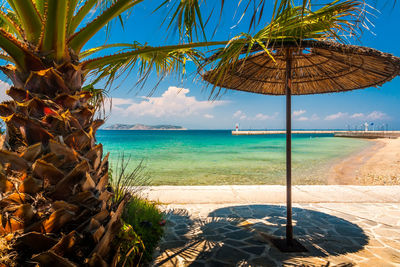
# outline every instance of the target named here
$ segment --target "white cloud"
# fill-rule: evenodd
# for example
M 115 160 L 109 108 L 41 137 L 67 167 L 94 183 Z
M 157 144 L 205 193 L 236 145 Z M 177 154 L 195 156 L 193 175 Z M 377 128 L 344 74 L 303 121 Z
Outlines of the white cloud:
M 201 115 L 206 112 L 212 110 L 214 107 L 226 104 L 228 101 L 200 101 L 192 96 L 188 96 L 190 90 L 188 89 L 171 86 L 159 97 L 143 97 L 142 101 L 138 103 L 131 99 L 115 98 L 112 99 L 112 103 L 113 111 L 117 111 L 124 116 L 148 116 L 160 118 L 161 117 L 186 117 L 192 115 Z
M 214 115 L 209 114 L 205 114 L 204 117 L 208 119 L 210 119 L 214 118 Z
M 325 120 L 334 120 L 345 117 L 349 114 L 347 113 L 337 112 L 339 113 L 329 115 L 325 117 Z
M 293 116 L 296 116 L 294 117 L 299 116 L 306 113 L 306 110 L 296 110 L 298 111 L 293 111 Z
M 233 115 L 233 118 L 239 118 L 239 120 L 243 120 L 247 118 L 246 114 L 242 111 L 241 110 L 237 110 Z
M 252 121 L 256 121 L 271 120 L 276 118 L 279 114 L 278 112 L 274 113 L 273 115 L 269 115 L 261 113 L 259 113 L 254 116 L 250 116 L 246 115 L 243 111 L 239 110 L 238 110 L 233 114 L 233 118 L 239 118 L 240 120 L 244 120 L 246 119 Z
M 374 120 L 380 120 L 389 118 L 388 115 L 380 111 L 374 111 L 372 112 L 366 116 L 367 119 Z
M 362 113 L 354 113 L 354 114 L 349 117 L 352 118 L 363 118 L 364 116 L 364 114 Z
M 293 115 L 295 121 L 313 121 L 321 119 L 315 114 L 314 113 L 311 117 L 305 116 L 300 116 L 303 115 L 308 111 L 304 110 L 296 110 L 298 111 L 293 111 L 292 115 Z
M 234 118 L 240 117 L 245 114 L 240 110 L 237 110 L 233 115 Z
M 320 119 L 319 116 L 316 115 L 318 114 L 314 114 L 310 117 L 305 116 L 295 117 L 294 120 L 299 121 L 315 121 Z M 305 112 L 306 111 L 299 113 L 300 114 L 304 114 Z
M 296 119 L 298 121 L 307 121 L 310 119 L 307 117 L 303 116 Z
M 383 120 L 391 118 L 385 113 L 380 111 L 372 111 L 372 112 L 368 114 L 362 113 L 355 113 L 351 115 L 350 115 L 347 113 L 339 112 L 335 114 L 330 115 L 325 117 L 325 120 L 335 120 L 341 118 L 346 118 L 364 120 Z
M 375 120 L 380 120 L 389 119 L 389 117 L 387 114 L 380 111 L 372 111 L 372 112 L 368 114 L 360 113 L 355 113 L 350 116 L 350 118 L 354 119 L 358 119 Z
M 319 120 L 320 118 L 317 114 L 313 114 L 310 119 L 310 120 L 315 121 L 315 120 Z
M 256 116 L 252 118 L 248 118 L 251 120 L 270 120 L 275 119 L 278 115 L 279 113 L 277 112 L 272 115 L 268 115 L 260 113 L 256 114 Z
M 11 86 L 11 85 L 5 82 L 0 80 L 0 102 L 7 101 L 5 100 L 10 100 L 11 98 L 7 95 L 6 94 L 6 90 L 8 90 Z
M 127 105 L 134 104 L 134 101 L 133 100 L 128 98 L 129 99 L 117 98 L 112 98 L 112 102 L 113 106 Z
M 118 98 L 113 98 L 111 99 L 107 99 L 106 104 L 108 103 L 108 102 L 112 104 L 112 112 L 125 113 L 126 106 L 129 106 L 135 103 L 134 102 L 132 99 L 126 98 L 128 99 Z
M 266 120 L 270 118 L 270 116 L 260 113 L 259 113 L 253 118 L 256 120 Z

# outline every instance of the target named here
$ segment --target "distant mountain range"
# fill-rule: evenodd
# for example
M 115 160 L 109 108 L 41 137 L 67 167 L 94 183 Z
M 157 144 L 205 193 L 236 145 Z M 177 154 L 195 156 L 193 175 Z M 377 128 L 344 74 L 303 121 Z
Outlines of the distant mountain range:
M 186 130 L 186 128 L 181 127 L 181 126 L 167 125 L 155 125 L 153 126 L 141 124 L 114 124 L 110 126 L 103 128 L 106 130 Z

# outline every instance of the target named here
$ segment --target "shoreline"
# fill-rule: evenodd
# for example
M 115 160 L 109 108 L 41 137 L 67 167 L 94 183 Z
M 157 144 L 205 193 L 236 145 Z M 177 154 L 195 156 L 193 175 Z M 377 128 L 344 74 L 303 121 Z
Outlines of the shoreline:
M 344 157 L 338 158 L 331 163 L 327 173 L 326 182 L 327 185 L 358 185 L 356 182 L 356 175 L 359 170 L 362 166 L 377 150 L 381 149 L 384 145 L 381 139 L 366 139 L 370 144 L 360 150 L 355 151 L 348 155 Z
M 338 162 L 333 164 L 329 171 L 327 182 L 328 185 L 400 185 L 400 139 L 385 139 L 381 139 L 369 140 L 375 143 L 345 158 Z

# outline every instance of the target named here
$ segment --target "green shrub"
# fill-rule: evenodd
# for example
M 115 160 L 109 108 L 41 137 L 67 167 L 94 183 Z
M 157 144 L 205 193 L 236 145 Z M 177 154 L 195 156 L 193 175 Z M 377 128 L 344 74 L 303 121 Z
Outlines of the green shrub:
M 119 241 L 122 241 L 119 252 L 118 266 L 136 266 L 143 265 L 151 261 L 153 252 L 163 233 L 163 224 L 165 223 L 161 211 L 157 208 L 156 204 L 140 197 L 141 190 L 150 184 L 148 175 L 144 170 L 143 160 L 132 172 L 127 171 L 129 160 L 129 157 L 127 161 L 122 153 L 115 169 L 111 170 L 109 174 L 114 193 L 113 201 L 117 203 L 125 198 L 126 194 L 130 195 L 130 199 L 125 208 L 123 216 L 123 226 L 118 236 Z
M 126 209 L 123 216 L 124 221 L 128 224 L 132 226 L 137 236 L 141 239 L 143 246 L 143 250 L 135 254 L 137 255 L 129 256 L 129 258 L 136 262 L 135 258 L 141 257 L 140 262 L 143 263 L 150 262 L 152 258 L 152 255 L 163 233 L 163 215 L 157 207 L 156 204 L 140 198 L 134 197 L 127 205 Z M 127 266 L 132 266 L 128 264 Z
M 127 223 L 123 222 L 123 226 L 118 236 L 120 246 L 118 260 L 118 266 L 139 266 L 142 262 L 142 257 L 145 250 L 145 246 L 141 238 L 136 233 L 131 225 Z

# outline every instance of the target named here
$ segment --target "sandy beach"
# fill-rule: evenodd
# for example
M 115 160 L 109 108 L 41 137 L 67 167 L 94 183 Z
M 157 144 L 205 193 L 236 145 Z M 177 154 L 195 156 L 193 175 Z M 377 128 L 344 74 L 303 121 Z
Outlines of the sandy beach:
M 328 179 L 328 184 L 351 185 L 400 185 L 400 138 L 397 139 L 379 139 L 371 140 L 374 144 L 360 152 L 356 153 L 332 166 Z

